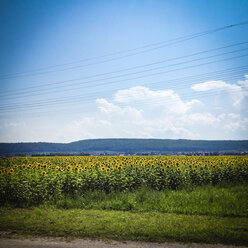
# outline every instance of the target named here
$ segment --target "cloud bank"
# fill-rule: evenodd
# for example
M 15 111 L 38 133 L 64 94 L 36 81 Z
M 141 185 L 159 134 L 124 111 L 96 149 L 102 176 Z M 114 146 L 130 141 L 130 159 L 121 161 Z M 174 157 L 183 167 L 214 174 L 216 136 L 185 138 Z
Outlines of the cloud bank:
M 246 75 L 244 81 L 239 81 L 235 84 L 229 84 L 223 81 L 209 81 L 202 83 L 195 84 L 191 86 L 192 94 L 191 100 L 186 100 L 181 96 L 172 90 L 153 90 L 147 87 L 141 86 L 137 86 L 115 92 L 111 99 L 100 98 L 96 99 L 96 115 L 86 116 L 79 119 L 68 123 L 59 127 L 57 132 L 53 132 L 48 126 L 46 129 L 37 127 L 32 128 L 25 123 L 6 123 L 0 126 L 1 138 L 7 141 L 19 137 L 20 142 L 24 137 L 31 137 L 29 141 L 41 141 L 68 142 L 82 139 L 97 138 L 116 138 L 120 137 L 129 138 L 133 138 L 196 139 L 248 139 L 248 113 L 246 109 L 248 88 L 248 75 Z M 199 96 L 199 92 L 204 92 L 206 97 L 208 93 L 213 92 L 210 98 L 204 98 Z

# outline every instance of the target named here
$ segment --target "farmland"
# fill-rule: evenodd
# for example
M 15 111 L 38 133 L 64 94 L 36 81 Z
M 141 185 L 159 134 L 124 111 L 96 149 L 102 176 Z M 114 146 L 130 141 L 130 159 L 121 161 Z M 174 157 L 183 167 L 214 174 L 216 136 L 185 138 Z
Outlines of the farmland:
M 10 158 L 1 160 L 1 179 L 0 198 L 2 203 L 11 202 L 18 204 L 28 204 L 26 205 L 38 204 L 51 199 L 60 199 L 63 195 L 67 195 L 71 196 L 85 193 L 87 191 L 101 191 L 108 193 L 115 191 L 134 191 L 143 186 L 156 190 L 173 189 L 179 189 L 191 185 L 215 185 L 222 182 L 231 183 L 248 182 L 248 156 L 227 156 L 207 157 L 167 156 L 145 157 L 147 156 L 109 157 L 90 156 L 88 157 L 50 157 L 28 158 Z
M 80 237 L 89 237 L 137 240 L 137 236 L 133 233 L 140 228 L 138 240 L 152 241 L 165 241 L 169 240 L 182 241 L 206 242 L 210 243 L 217 242 L 236 244 L 247 244 L 247 216 L 248 192 L 247 188 L 248 174 L 248 156 L 109 156 L 57 157 L 33 157 L 1 158 L 0 177 L 0 190 L 1 212 L 0 216 L 1 230 L 17 230 L 28 233 L 57 236 L 66 235 Z M 57 222 L 63 214 L 65 220 L 76 218 L 77 225 L 70 226 L 69 231 L 66 222 Z M 122 230 L 124 224 L 120 226 L 116 222 L 120 216 L 128 222 L 124 225 L 132 225 L 134 229 Z M 146 229 L 141 229 L 145 218 L 155 221 L 150 230 L 148 221 Z M 102 231 L 103 227 L 99 216 L 109 223 L 110 230 Z M 189 233 L 189 226 L 194 222 L 194 232 Z M 166 218 L 164 224 L 160 223 L 161 218 Z M 160 230 L 161 225 L 165 225 L 165 231 Z M 88 219 L 84 216 L 91 215 L 93 219 Z M 48 219 L 52 219 L 51 224 L 47 223 Z M 83 218 L 83 224 L 78 219 Z M 115 220 L 110 216 L 115 215 Z M 177 224 L 181 227 L 174 228 Z M 198 223 L 196 219 L 202 219 Z

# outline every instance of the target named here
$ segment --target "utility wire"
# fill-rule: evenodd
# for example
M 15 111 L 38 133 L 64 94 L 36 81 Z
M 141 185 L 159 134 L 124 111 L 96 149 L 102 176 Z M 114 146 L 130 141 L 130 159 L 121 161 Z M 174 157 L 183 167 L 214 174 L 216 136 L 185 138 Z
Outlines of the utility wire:
M 187 55 L 177 57 L 164 60 L 137 66 L 127 68 L 110 72 L 97 74 L 81 78 L 79 78 L 80 80 L 83 79 L 87 79 L 95 77 L 103 76 L 116 73 L 133 70 L 145 67 L 159 64 L 167 62 L 181 59 L 185 58 L 192 57 L 202 54 L 211 52 L 224 49 L 233 47 L 243 45 L 248 43 L 248 41 L 244 41 L 246 42 L 241 42 L 225 46 L 199 52 Z M 61 81 L 63 82 L 51 83 L 45 84 L 27 87 L 19 89 L 13 90 L 8 90 L 4 92 L 1 92 L 4 94 L 10 92 L 12 93 L 18 91 L 22 92 L 27 90 L 29 89 L 40 88 L 52 85 L 58 84 L 62 84 L 66 81 Z
M 18 105 L 14 105 L 4 106 L 0 107 L 0 112 L 3 111 L 16 110 L 25 108 L 29 107 L 29 109 L 32 109 L 38 107 L 42 107 L 51 105 L 66 104 L 78 103 L 79 102 L 83 103 L 87 102 L 91 100 L 92 102 L 92 96 L 90 95 L 85 96 L 79 95 L 78 97 L 74 96 L 68 97 L 68 98 L 44 100 L 44 101 L 33 103 L 23 103 Z M 180 86 L 180 89 L 188 88 L 190 86 L 188 85 L 183 85 L 185 86 Z M 170 91 L 172 89 L 174 89 L 170 87 Z M 104 92 L 98 92 L 102 94 Z M 95 96 L 93 96 L 97 98 L 99 97 Z M 237 78 L 237 77 L 238 76 L 234 77 Z M 125 94 L 124 95 L 125 97 Z
M 210 78 L 211 80 L 214 76 L 215 81 L 219 80 L 219 78 L 223 80 L 224 79 L 226 78 L 230 80 L 233 79 L 240 78 L 240 73 L 244 73 L 248 71 L 248 65 L 241 67 L 231 68 L 224 70 L 207 73 L 195 75 L 196 76 L 191 76 L 178 78 L 163 80 L 155 82 L 146 83 L 142 82 L 136 85 L 143 86 L 159 85 L 163 84 L 163 89 L 167 88 L 174 89 L 182 89 L 189 86 L 188 83 L 189 81 L 192 85 L 192 82 L 197 81 L 203 80 L 206 81 Z M 45 103 L 52 101 L 52 102 L 63 99 L 65 100 L 68 99 L 73 99 L 78 97 L 81 98 L 85 98 L 85 95 L 79 94 L 81 95 L 77 95 L 73 94 L 74 95 L 63 97 L 46 99 L 39 101 L 35 101 L 35 104 L 38 103 L 47 102 Z M 95 98 L 99 97 L 99 94 L 102 95 L 107 92 L 109 92 L 114 89 L 108 88 L 108 90 L 106 91 L 102 91 L 98 92 L 94 91 L 93 94 L 91 94 L 87 93 L 86 96 L 90 96 Z M 20 101 L 16 103 L 12 102 L 12 105 L 7 105 L 3 103 L 0 109 L 3 108 L 2 109 L 9 106 L 16 106 L 13 104 L 20 104 Z M 26 102 L 21 102 L 22 106 L 27 103 L 31 104 L 32 104 L 34 103 L 32 98 L 31 97 L 31 103 L 30 102 L 30 101 Z M 119 88 L 115 90 L 119 90 L 126 89 L 126 87 Z M 180 84 L 178 85 L 174 85 L 175 82 L 180 82 Z
M 144 70 L 135 72 L 118 75 L 105 78 L 96 79 L 84 82 L 67 84 L 67 85 L 61 85 L 65 83 L 76 81 L 84 79 L 88 79 L 96 76 L 85 77 L 74 79 L 66 80 L 51 84 L 46 84 L 47 86 L 51 86 L 55 85 L 57 86 L 51 87 L 50 87 L 46 89 L 28 90 L 31 88 L 25 89 L 27 90 L 22 89 L 18 91 L 11 94 L 12 93 L 4 93 L 0 95 L 0 97 L 16 96 L 25 94 L 30 93 L 45 91 L 49 91 L 52 89 L 56 89 L 58 88 L 57 84 L 62 86 L 59 86 L 59 89 L 66 87 L 76 86 L 90 83 L 101 82 L 107 80 L 119 78 L 142 73 L 157 70 L 164 69 L 165 67 L 165 66 L 159 66 L 161 67 L 157 67 Z M 209 56 L 181 62 L 167 65 L 166 68 L 181 65 L 188 63 L 190 63 L 202 60 L 216 57 L 228 54 L 244 51 L 248 49 L 248 48 L 242 48 L 244 49 L 240 49 L 236 50 Z
M 70 108 L 55 109 L 57 110 L 55 110 L 42 112 L 40 111 L 37 112 L 37 111 L 30 113 L 26 112 L 21 112 L 15 113 L 15 117 L 18 113 L 22 115 L 22 117 L 25 116 L 33 118 L 38 117 L 38 118 L 42 116 L 42 115 L 55 117 L 61 114 L 63 114 L 63 116 L 79 114 L 82 115 L 82 113 L 84 114 L 89 113 L 91 114 L 95 112 L 99 111 L 100 107 L 97 108 L 99 109 L 91 110 L 86 110 L 84 109 L 80 106 L 76 112 L 75 109 L 75 105 L 72 112 Z M 214 93 L 213 91 L 213 94 L 207 94 L 201 95 L 201 99 L 202 98 L 210 97 L 218 95 L 218 93 Z M 189 100 L 195 100 L 197 99 L 192 99 L 192 94 L 187 96 L 184 96 L 184 101 L 188 99 Z M 149 106 L 151 103 L 152 102 L 148 102 L 146 103 L 136 104 L 135 108 L 136 107 L 140 106 L 144 107 L 143 106 L 148 104 Z M 128 107 L 133 109 L 135 107 L 125 105 L 124 104 L 115 105 L 118 107 Z M 176 103 L 179 101 L 177 100 L 173 100 L 168 103 Z M 0 113 L 0 117 L 1 116 L 7 115 L 4 113 Z M 163 104 L 167 103 L 163 101 Z M 109 108 L 105 106 L 105 110 L 107 108 Z M 229 93 L 227 92 L 222 92 L 225 93 Z M 158 103 L 160 102 L 156 102 L 156 104 Z M 193 96 L 194 98 L 195 96 L 195 95 Z M 31 113 L 31 117 L 30 115 Z
M 202 92 L 197 92 L 193 94 L 183 94 L 179 96 L 179 99 L 169 100 L 165 100 L 164 97 L 159 97 L 154 100 L 154 99 L 149 100 L 141 99 L 134 101 L 125 103 L 115 102 L 115 106 L 117 107 L 121 107 L 126 108 L 124 107 L 132 108 L 136 108 L 139 106 L 151 105 L 152 104 L 154 105 L 159 104 L 160 106 L 165 104 L 169 104 L 180 101 L 185 104 L 186 103 L 182 100 L 182 96 L 185 99 L 197 100 L 198 99 L 193 99 L 191 98 L 199 97 L 203 98 L 206 97 L 215 96 L 220 94 L 220 90 L 223 93 L 230 94 L 240 93 L 240 90 L 224 90 L 219 89 L 218 91 Z M 39 106 L 35 106 L 30 110 L 38 110 L 43 108 Z M 76 103 L 80 103 L 80 99 L 75 101 L 70 103 L 68 103 L 73 105 Z M 105 106 L 103 107 L 106 109 L 111 109 L 111 107 Z M 29 111 L 30 109 L 24 109 L 24 111 Z M 85 102 L 92 102 L 87 99 Z M 4 114 L 4 112 L 0 112 L 0 115 Z M 67 102 L 66 106 L 69 106 Z M 8 110 L 8 114 L 9 112 L 11 110 Z
M 25 97 L 41 95 L 53 93 L 64 92 L 75 90 L 90 88 L 99 86 L 108 85 L 119 83 L 131 80 L 134 80 L 146 77 L 150 77 L 152 76 L 165 74 L 171 72 L 179 71 L 183 70 L 202 66 L 220 62 L 230 60 L 242 58 L 248 56 L 248 54 L 243 54 L 245 55 L 236 56 L 224 59 L 217 60 L 199 64 L 182 67 L 165 71 L 153 73 L 136 77 L 130 78 L 119 79 L 118 81 L 114 81 L 106 82 L 102 83 L 102 81 L 113 78 L 114 77 L 83 82 L 84 83 L 79 83 L 83 86 L 77 86 L 80 84 L 74 85 L 78 87 L 73 88 L 70 86 L 73 86 L 73 85 L 69 85 L 52 88 L 49 89 L 50 90 L 44 89 L 42 93 L 41 90 L 29 92 L 26 95 L 22 93 L 19 97 L 21 98 Z M 100 84 L 89 85 L 85 86 L 84 84 L 88 84 L 93 82 L 99 82 L 100 80 Z M 70 88 L 65 90 L 61 88 L 70 87 Z M 16 95 L 15 98 L 17 97 Z
M 42 71 L 50 68 L 54 68 L 62 66 L 70 65 L 76 63 L 88 61 L 97 59 L 111 56 L 134 51 L 146 48 L 148 48 L 142 51 L 133 53 L 126 55 L 109 59 L 98 62 L 86 64 L 87 65 L 81 65 L 80 68 L 82 67 L 94 65 L 108 62 L 121 59 L 124 58 L 148 52 L 162 48 L 166 46 L 174 45 L 179 43 L 199 37 L 209 34 L 232 28 L 243 25 L 247 25 L 248 21 L 244 22 L 242 22 L 225 26 L 198 33 L 191 35 L 184 36 L 177 38 L 169 40 L 140 47 L 119 52 L 115 53 L 112 53 L 105 55 L 94 57 L 87 59 L 80 60 L 68 63 L 59 64 L 51 66 L 44 67 L 32 70 L 15 73 L 11 73 L 2 75 L 0 75 L 0 79 L 8 79 L 12 78 L 23 77 L 39 75 L 56 72 L 59 71 L 63 71 L 69 69 L 74 69 L 78 67 L 72 67 L 63 69 L 46 71 Z

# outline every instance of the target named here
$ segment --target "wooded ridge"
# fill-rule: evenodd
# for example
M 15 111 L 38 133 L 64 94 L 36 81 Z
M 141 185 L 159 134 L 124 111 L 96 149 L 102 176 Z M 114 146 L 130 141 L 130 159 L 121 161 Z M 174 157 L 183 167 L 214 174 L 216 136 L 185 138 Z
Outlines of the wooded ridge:
M 27 153 L 90 153 L 90 154 L 102 152 L 115 153 L 149 153 L 154 152 L 158 153 L 175 152 L 244 152 L 248 151 L 248 140 L 215 140 L 211 141 L 207 140 L 194 140 L 180 139 L 176 140 L 168 139 L 130 139 L 116 138 L 114 139 L 94 139 L 84 140 L 68 143 L 50 143 L 46 142 L 22 143 L 0 143 L 0 154 Z

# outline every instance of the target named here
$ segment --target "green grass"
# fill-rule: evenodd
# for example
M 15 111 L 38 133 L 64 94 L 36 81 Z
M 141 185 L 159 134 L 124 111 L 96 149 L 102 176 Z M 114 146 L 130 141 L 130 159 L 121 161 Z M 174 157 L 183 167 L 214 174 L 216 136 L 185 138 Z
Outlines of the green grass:
M 214 186 L 209 185 L 194 187 L 190 187 L 179 190 L 156 191 L 148 188 L 142 188 L 134 192 L 114 192 L 107 194 L 99 191 L 91 192 L 87 192 L 83 195 L 72 197 L 65 197 L 57 201 L 49 202 L 34 208 L 13 208 L 13 205 L 5 206 L 0 208 L 0 231 L 13 231 L 20 234 L 54 236 L 106 239 L 123 240 L 133 240 L 159 242 L 171 241 L 184 242 L 217 243 L 244 245 L 248 245 L 248 189 L 247 185 L 222 185 Z
M 75 208 L 84 209 L 121 210 L 126 211 L 139 211 L 143 212 L 154 211 L 170 213 L 207 215 L 216 216 L 225 216 L 248 217 L 248 212 L 247 208 L 248 204 L 248 189 L 247 185 L 229 185 L 215 186 L 207 185 L 178 190 L 157 191 L 147 188 L 143 188 L 133 192 L 114 192 L 107 194 L 106 193 L 97 191 L 93 192 L 87 192 L 83 195 L 77 195 L 74 197 L 65 197 L 58 201 L 47 204 L 53 205 L 57 208 L 71 209 Z
M 184 242 L 219 243 L 242 245 L 248 245 L 248 227 L 247 218 L 233 217 L 220 217 L 192 215 L 184 215 L 167 213 L 147 212 L 146 213 L 122 211 L 112 211 L 72 209 L 68 210 L 51 208 L 36 208 L 31 210 L 25 209 L 2 209 L 0 216 L 0 230 L 5 231 L 11 230 L 21 234 L 71 237 L 123 240 L 133 240 L 157 242 L 173 241 Z

